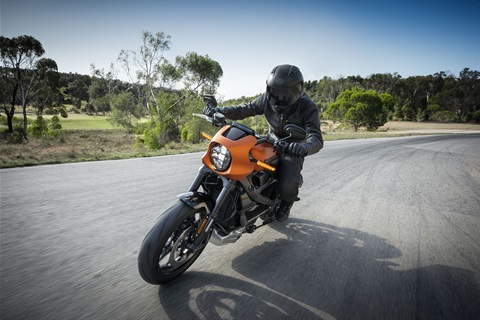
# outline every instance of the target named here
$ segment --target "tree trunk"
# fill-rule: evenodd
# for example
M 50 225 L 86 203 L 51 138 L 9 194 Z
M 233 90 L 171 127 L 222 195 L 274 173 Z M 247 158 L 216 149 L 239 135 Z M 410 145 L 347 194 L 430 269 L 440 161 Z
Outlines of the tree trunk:
M 4 111 L 7 116 L 7 120 L 8 130 L 9 133 L 13 133 L 13 117 L 15 110 L 14 106 L 11 107 L 10 110 L 10 112 L 5 105 L 4 107 Z
M 13 119 L 15 112 L 15 106 L 16 98 L 18 90 L 19 85 L 17 83 L 14 88 L 12 95 L 12 100 L 11 104 L 10 111 L 8 111 L 6 105 L 4 108 L 5 112 L 7 116 L 8 132 L 13 133 Z
M 28 140 L 27 133 L 27 125 L 28 127 L 27 118 L 27 111 L 26 113 L 27 108 L 26 104 L 24 105 L 23 106 L 23 136 L 25 140 Z

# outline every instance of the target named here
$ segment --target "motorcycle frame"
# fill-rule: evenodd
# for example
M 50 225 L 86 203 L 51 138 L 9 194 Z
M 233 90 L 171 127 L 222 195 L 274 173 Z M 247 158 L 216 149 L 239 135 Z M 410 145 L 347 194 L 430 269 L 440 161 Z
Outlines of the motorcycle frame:
M 258 217 L 272 209 L 277 204 L 278 198 L 271 199 L 261 194 L 263 190 L 277 182 L 276 177 L 271 176 L 266 184 L 259 187 L 255 186 L 252 181 L 252 174 L 240 180 L 233 180 L 221 175 L 204 165 L 202 165 L 199 169 L 195 178 L 190 187 L 188 192 L 177 196 L 180 200 L 191 207 L 196 209 L 201 208 L 205 208 L 207 214 L 206 221 L 202 224 L 205 226 L 198 235 L 195 243 L 199 245 L 203 242 L 206 236 L 209 235 L 213 225 L 218 219 L 220 210 L 231 192 L 237 188 L 238 182 L 242 185 L 251 202 L 255 202 L 268 207 L 249 220 L 246 219 L 245 214 L 246 209 L 240 211 L 240 219 L 241 223 L 240 234 L 237 233 L 234 237 L 238 238 L 245 229 L 247 225 L 258 218 Z M 206 193 L 199 191 L 203 181 L 205 181 L 206 177 L 212 173 L 222 180 L 222 189 L 216 200 Z M 219 243 L 224 241 L 217 241 Z

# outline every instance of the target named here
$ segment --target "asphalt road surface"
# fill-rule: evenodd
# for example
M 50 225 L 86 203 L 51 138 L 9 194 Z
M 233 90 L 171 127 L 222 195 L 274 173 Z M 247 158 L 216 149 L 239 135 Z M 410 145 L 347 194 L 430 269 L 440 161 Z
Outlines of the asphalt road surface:
M 322 152 L 307 158 L 303 171 L 305 182 L 300 195 L 302 200 L 293 207 L 291 217 L 285 224 L 275 223 L 243 236 L 236 244 L 220 247 L 209 244 L 203 254 L 181 278 L 166 286 L 155 286 L 145 283 L 138 274 L 136 260 L 141 241 L 159 214 L 176 200 L 176 195 L 187 189 L 200 164 L 201 153 L 164 157 L 19 168 L 0 170 L 1 186 L 1 314 L 0 319 L 325 319 L 480 319 L 480 134 L 458 134 L 415 137 L 327 142 Z

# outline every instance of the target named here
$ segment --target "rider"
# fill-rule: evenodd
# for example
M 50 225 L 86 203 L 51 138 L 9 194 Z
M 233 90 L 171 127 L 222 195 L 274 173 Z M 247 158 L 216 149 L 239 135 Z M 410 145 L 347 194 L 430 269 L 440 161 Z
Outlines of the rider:
M 323 148 L 323 140 L 320 128 L 319 110 L 317 106 L 303 90 L 304 84 L 303 75 L 296 66 L 286 64 L 277 66 L 271 71 L 266 82 L 266 92 L 247 104 L 236 106 L 217 108 L 208 105 L 204 111 L 205 115 L 212 116 L 217 112 L 223 113 L 227 119 L 238 120 L 257 115 L 264 114 L 269 126 L 269 135 L 276 140 L 286 137 L 283 128 L 288 124 L 295 124 L 305 129 L 307 133 L 306 139 L 301 142 L 290 142 L 284 154 L 280 159 L 277 167 L 279 190 L 280 196 L 282 200 L 275 214 L 277 220 L 282 222 L 287 220 L 294 201 L 298 201 L 298 190 L 303 181 L 301 173 L 305 156 L 316 153 Z

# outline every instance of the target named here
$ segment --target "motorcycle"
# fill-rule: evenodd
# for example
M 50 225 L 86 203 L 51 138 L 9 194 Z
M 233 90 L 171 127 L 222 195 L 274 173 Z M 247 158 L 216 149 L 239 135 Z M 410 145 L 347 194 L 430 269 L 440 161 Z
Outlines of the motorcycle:
M 259 228 L 275 221 L 274 214 L 280 202 L 277 186 L 276 167 L 278 160 L 286 150 L 290 141 L 300 141 L 305 139 L 306 133 L 304 129 L 293 124 L 288 124 L 284 129 L 287 137 L 274 141 L 271 137 L 257 135 L 253 129 L 232 120 L 230 124 L 222 113 L 216 113 L 211 117 L 201 114 L 193 114 L 220 128 L 214 137 L 202 132 L 202 136 L 210 141 L 206 152 L 202 158 L 202 164 L 188 191 L 177 196 L 178 200 L 159 217 L 142 242 L 138 257 L 138 269 L 141 276 L 146 282 L 153 284 L 164 284 L 181 276 L 198 258 L 209 242 L 215 245 L 224 245 L 234 243 L 245 233 L 252 233 Z M 205 105 L 217 104 L 213 96 L 204 96 Z

